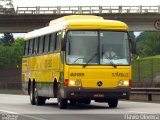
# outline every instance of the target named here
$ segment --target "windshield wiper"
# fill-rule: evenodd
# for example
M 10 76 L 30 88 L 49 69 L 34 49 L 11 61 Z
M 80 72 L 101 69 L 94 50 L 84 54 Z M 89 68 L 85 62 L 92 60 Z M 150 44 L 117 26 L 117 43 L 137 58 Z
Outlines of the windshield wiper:
M 87 67 L 85 66 L 88 65 L 89 62 L 95 58 L 98 54 L 99 53 L 96 53 L 86 62 L 87 63 L 83 65 L 83 67 Z
M 85 59 L 81 57 L 80 57 L 76 59 L 72 64 L 76 63 L 77 61 L 77 60 L 81 59 Z
M 117 67 L 116 64 L 114 64 L 114 62 L 107 56 L 104 57 L 107 58 L 111 64 L 113 66 L 114 66 L 115 69 Z
M 110 62 L 112 66 L 114 66 L 115 69 L 117 67 L 116 64 L 114 64 L 112 60 L 107 56 L 105 56 L 109 61 Z M 102 57 L 104 54 L 104 49 L 103 51 L 104 47 L 104 44 L 102 44 Z M 102 59 L 103 61 L 103 56 Z

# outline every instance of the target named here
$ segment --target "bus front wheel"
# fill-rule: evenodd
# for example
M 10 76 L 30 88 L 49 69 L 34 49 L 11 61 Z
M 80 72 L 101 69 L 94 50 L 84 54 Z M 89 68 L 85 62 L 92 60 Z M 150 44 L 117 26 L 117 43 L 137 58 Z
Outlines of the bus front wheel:
M 118 104 L 118 99 L 110 99 L 108 102 L 109 108 L 116 108 Z
M 58 107 L 61 109 L 65 109 L 67 107 L 68 101 L 67 99 L 62 98 L 59 90 L 58 91 L 57 99 L 58 105 Z
M 78 101 L 74 100 L 70 100 L 70 104 L 72 105 L 76 105 L 76 102 Z
M 85 100 L 84 103 L 86 104 L 90 104 L 91 102 L 91 100 Z

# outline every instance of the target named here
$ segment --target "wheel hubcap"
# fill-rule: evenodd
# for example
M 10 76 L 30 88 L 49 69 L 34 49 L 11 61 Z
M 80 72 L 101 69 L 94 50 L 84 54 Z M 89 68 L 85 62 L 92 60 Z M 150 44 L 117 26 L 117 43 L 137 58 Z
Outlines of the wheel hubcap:
M 32 91 L 30 89 L 30 98 L 32 101 Z
M 35 93 L 35 97 L 34 95 L 35 99 L 36 104 L 37 102 L 37 95 L 38 97 L 36 88 L 34 89 Z

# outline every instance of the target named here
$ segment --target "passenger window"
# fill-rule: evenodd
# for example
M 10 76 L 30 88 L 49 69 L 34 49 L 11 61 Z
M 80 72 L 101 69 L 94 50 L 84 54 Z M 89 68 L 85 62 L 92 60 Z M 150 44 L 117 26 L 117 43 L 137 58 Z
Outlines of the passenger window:
M 43 53 L 43 52 L 44 48 L 43 50 L 44 44 L 44 36 L 42 36 L 40 37 L 39 46 L 39 53 Z
M 25 50 L 24 48 L 25 52 L 25 56 L 29 55 L 28 54 L 29 45 L 29 41 L 26 41 L 25 44 Z
M 33 54 L 32 53 L 33 47 L 33 40 L 30 40 L 29 44 L 30 42 L 29 47 L 29 55 Z
M 25 57 L 26 47 L 26 40 L 24 43 L 23 54 Z
M 45 36 L 43 36 L 43 42 L 42 49 L 42 53 L 44 53 L 45 47 Z
M 34 43 L 34 53 L 32 54 L 37 54 L 38 52 L 38 38 L 35 38 Z
M 55 50 L 58 51 L 60 46 L 61 36 L 61 32 L 58 32 L 56 35 L 55 46 Z
M 50 47 L 51 41 L 51 34 L 49 34 L 49 44 L 48 49 L 49 53 L 50 51 L 51 45 Z
M 32 54 L 35 54 L 34 48 L 35 44 L 35 39 L 33 39 L 32 42 L 32 47 L 31 51 L 32 49 Z
M 50 39 L 50 51 L 53 52 L 54 52 L 55 48 L 55 33 L 52 33 Z
M 38 37 L 37 48 L 37 53 L 39 53 L 40 40 L 40 37 Z
M 48 52 L 49 48 L 49 35 L 46 35 L 45 38 L 44 48 L 44 52 Z
M 29 55 L 30 49 L 30 40 L 28 40 L 27 51 L 27 55 Z

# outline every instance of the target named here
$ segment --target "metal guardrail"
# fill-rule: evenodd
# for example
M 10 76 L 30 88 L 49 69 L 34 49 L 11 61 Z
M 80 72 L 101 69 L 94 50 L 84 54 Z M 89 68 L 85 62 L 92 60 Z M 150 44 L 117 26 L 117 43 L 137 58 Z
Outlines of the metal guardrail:
M 160 13 L 160 6 L 60 6 L 46 7 L 42 7 L 38 6 L 36 7 L 17 7 L 16 13 L 19 14 L 59 14 L 57 15 L 62 14 L 101 14 L 118 13 L 122 14 L 125 13 L 140 13 L 138 14 L 145 13 Z
M 0 82 L 0 90 L 18 90 L 22 89 L 22 83 L 20 82 L 9 82 L 5 81 L 7 82 Z
M 152 101 L 152 95 L 160 95 L 160 88 L 131 88 L 131 94 L 136 94 L 147 95 L 148 97 L 148 101 Z

